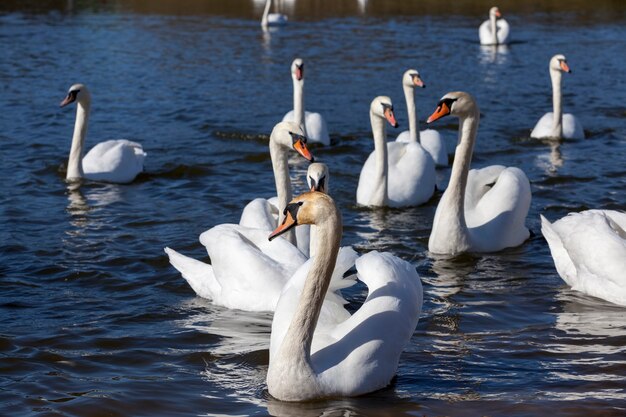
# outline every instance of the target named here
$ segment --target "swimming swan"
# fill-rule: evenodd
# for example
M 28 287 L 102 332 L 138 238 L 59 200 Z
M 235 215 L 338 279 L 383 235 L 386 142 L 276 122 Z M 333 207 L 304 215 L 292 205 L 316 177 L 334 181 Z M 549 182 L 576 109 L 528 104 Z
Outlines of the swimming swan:
M 444 141 L 439 132 L 433 129 L 419 130 L 419 120 L 416 113 L 415 98 L 415 87 L 425 88 L 425 85 L 418 71 L 413 69 L 408 69 L 403 76 L 403 89 L 407 106 L 409 125 L 409 130 L 401 132 L 395 140 L 399 142 L 417 142 L 430 154 L 434 161 L 436 166 L 448 166 L 448 158 L 447 149 Z
M 449 114 L 459 118 L 459 138 L 448 186 L 437 207 L 429 240 L 429 252 L 436 254 L 456 254 L 464 252 L 492 252 L 522 244 L 530 235 L 525 223 L 531 200 L 530 184 L 525 173 L 516 167 L 490 166 L 476 170 L 469 170 L 480 117 L 478 107 L 473 97 L 466 92 L 452 92 L 447 94 L 440 100 L 434 113 L 427 119 L 428 124 Z
M 563 72 L 572 73 L 564 55 L 558 54 L 551 58 L 549 65 L 550 77 L 551 77 L 553 94 L 553 112 L 546 113 L 537 123 L 533 129 L 530 136 L 534 138 L 547 138 L 584 139 L 585 135 L 582 127 L 580 123 L 574 115 L 570 113 L 563 114 L 562 109 L 562 100 L 561 81 Z
M 330 138 L 328 132 L 326 123 L 323 117 L 320 113 L 305 111 L 304 98 L 304 64 L 302 59 L 296 58 L 292 63 L 291 68 L 291 72 L 293 83 L 293 109 L 283 116 L 283 121 L 294 121 L 298 123 L 303 124 L 306 135 L 310 143 L 320 143 L 324 145 L 330 145 Z
M 379 96 L 372 101 L 370 108 L 370 118 L 374 141 L 374 150 L 369 156 L 362 168 L 357 189 L 357 201 L 359 205 L 379 207 L 385 206 L 394 207 L 415 206 L 428 201 L 435 191 L 435 167 L 431 156 L 416 142 L 386 142 L 385 119 L 394 127 L 398 126 L 394 116 L 392 103 L 389 97 Z
M 264 10 L 261 22 L 261 26 L 266 29 L 270 26 L 283 26 L 287 24 L 288 19 L 286 15 L 278 13 L 269 13 L 272 4 L 272 0 L 267 0 Z
M 90 180 L 117 183 L 131 183 L 139 173 L 143 171 L 143 165 L 146 154 L 138 143 L 123 139 L 105 141 L 97 144 L 83 157 L 85 139 L 87 131 L 89 114 L 91 105 L 91 95 L 85 84 L 75 84 L 70 87 L 67 97 L 60 103 L 60 107 L 64 107 L 74 102 L 77 103 L 76 119 L 67 169 L 66 180 L 85 178 Z
M 541 216 L 542 232 L 548 244 L 558 273 L 565 282 L 575 290 L 621 305 L 626 307 L 626 213 L 613 210 L 589 210 L 578 213 L 571 213 L 551 224 L 545 217 Z
M 504 19 L 503 19 L 498 7 L 492 7 L 489 12 L 489 19 L 482 23 L 479 28 L 480 45 L 496 45 L 507 44 L 510 30 L 508 22 Z
M 339 248 L 342 232 L 341 215 L 330 196 L 317 192 L 307 192 L 293 200 L 286 208 L 287 215 L 283 223 L 270 235 L 270 240 L 299 224 L 314 224 L 318 229 L 317 255 L 300 268 L 284 287 L 273 318 L 267 384 L 269 393 L 277 399 L 287 401 L 301 401 L 340 396 L 356 396 L 380 389 L 388 385 L 396 372 L 400 355 L 413 334 L 420 315 L 423 299 L 422 286 L 414 266 L 388 253 L 370 252 L 355 260 L 358 276 L 368 287 L 369 294 L 362 306 L 351 316 L 345 311 L 335 311 L 338 317 L 333 321 L 321 307 L 328 290 Z

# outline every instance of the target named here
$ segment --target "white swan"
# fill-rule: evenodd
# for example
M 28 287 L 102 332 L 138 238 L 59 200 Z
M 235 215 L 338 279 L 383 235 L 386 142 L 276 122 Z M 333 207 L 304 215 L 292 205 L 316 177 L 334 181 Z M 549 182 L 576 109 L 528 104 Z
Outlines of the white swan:
M 542 232 L 549 246 L 557 271 L 564 281 L 575 290 L 621 305 L 626 307 L 626 213 L 612 210 L 588 210 L 578 213 L 571 213 L 565 217 L 551 224 L 545 217 L 541 216 Z
M 417 70 L 409 69 L 404 73 L 402 81 L 404 93 L 408 112 L 409 130 L 401 132 L 395 140 L 399 142 L 418 142 L 430 154 L 434 161 L 436 166 L 448 166 L 448 158 L 447 149 L 444 141 L 439 132 L 433 129 L 419 130 L 419 120 L 416 113 L 415 98 L 415 87 L 425 88 L 425 85 Z
M 563 72 L 572 73 L 563 54 L 557 54 L 551 58 L 549 65 L 550 76 L 552 81 L 553 101 L 553 112 L 546 113 L 537 123 L 533 129 L 530 136 L 534 138 L 547 138 L 584 139 L 585 135 L 582 127 L 580 123 L 574 115 L 570 113 L 563 114 L 562 109 L 562 100 L 561 81 Z
M 143 171 L 143 165 L 146 154 L 138 143 L 123 139 L 101 142 L 95 146 L 83 157 L 85 140 L 91 103 L 91 95 L 85 84 L 75 84 L 70 87 L 67 97 L 60 103 L 60 107 L 64 107 L 73 102 L 77 101 L 77 110 L 74 130 L 67 168 L 66 180 L 85 178 L 92 180 L 115 183 L 131 183 L 139 173 Z
M 297 58 L 292 62 L 291 69 L 291 74 L 293 82 L 293 109 L 283 116 L 283 121 L 294 121 L 303 125 L 305 133 L 310 143 L 320 143 L 324 145 L 330 145 L 330 139 L 326 123 L 323 117 L 320 113 L 305 111 L 304 98 L 304 64 L 302 59 Z
M 178 270 L 197 294 L 212 301 L 216 305 L 250 311 L 273 311 L 285 283 L 308 258 L 287 239 L 277 239 L 271 242 L 267 240 L 268 230 L 246 227 L 236 224 L 220 224 L 208 230 L 200 235 L 200 241 L 205 247 L 211 259 L 210 265 L 181 254 L 170 248 L 165 248 L 171 264 Z M 281 122 L 275 126 L 269 141 L 288 149 L 296 142 L 295 148 L 299 149 L 304 143 L 301 127 L 291 122 Z M 353 283 L 342 279 L 343 274 L 354 264 L 351 248 L 342 248 L 341 253 L 332 287 L 334 291 Z M 329 303 L 338 303 L 341 307 L 345 301 L 338 295 L 329 297 Z M 286 166 L 286 156 L 282 165 Z M 281 221 L 284 216 L 284 210 L 281 214 Z M 309 154 L 306 149 L 302 154 Z M 337 307 L 327 307 L 333 310 Z
M 277 399 L 287 401 L 301 401 L 332 397 L 361 395 L 387 386 L 396 372 L 401 352 L 412 336 L 420 315 L 423 298 L 422 286 L 416 271 L 409 263 L 387 253 L 370 252 L 356 260 L 358 276 L 368 286 L 369 294 L 362 306 L 351 317 L 345 310 L 336 312 L 337 316 L 334 320 L 320 310 L 329 285 L 342 234 L 341 215 L 330 196 L 317 192 L 307 192 L 293 200 L 288 206 L 285 221 L 271 234 L 271 239 L 298 224 L 315 224 L 319 230 L 318 255 L 302 266 L 284 288 L 273 318 L 267 383 L 269 393 Z
M 369 156 L 362 168 L 357 189 L 357 203 L 361 205 L 379 207 L 383 206 L 398 207 L 419 205 L 429 200 L 435 190 L 435 166 L 431 156 L 416 142 L 407 143 L 386 141 L 385 118 L 392 126 L 397 127 L 397 123 L 394 116 L 392 103 L 389 97 L 379 96 L 372 101 L 370 108 L 370 119 L 373 133 L 375 149 Z
M 267 0 L 264 10 L 261 22 L 261 26 L 266 29 L 270 26 L 283 26 L 287 24 L 288 19 L 286 15 L 278 13 L 269 13 L 271 8 L 272 0 Z
M 457 254 L 463 252 L 491 252 L 520 245 L 529 237 L 529 231 L 524 224 L 530 206 L 531 198 L 530 184 L 525 174 L 517 167 L 490 166 L 477 170 L 469 170 L 479 122 L 479 110 L 472 96 L 463 92 L 453 92 L 445 95 L 439 102 L 436 111 L 428 118 L 427 124 L 449 114 L 459 117 L 459 141 L 456 150 L 449 183 L 437 207 L 429 240 L 429 252 L 436 254 Z
M 489 19 L 482 23 L 479 28 L 480 45 L 494 45 L 507 44 L 510 30 L 508 22 L 504 19 L 503 19 L 498 7 L 492 7 L 489 12 Z

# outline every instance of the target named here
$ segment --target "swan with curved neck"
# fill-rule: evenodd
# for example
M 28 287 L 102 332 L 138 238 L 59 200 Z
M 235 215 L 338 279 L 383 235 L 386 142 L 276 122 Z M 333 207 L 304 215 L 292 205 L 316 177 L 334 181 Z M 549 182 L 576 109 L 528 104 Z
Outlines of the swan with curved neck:
M 431 156 L 416 142 L 386 142 L 385 120 L 394 127 L 398 126 L 393 111 L 393 105 L 389 97 L 379 96 L 374 99 L 370 106 L 370 119 L 374 141 L 374 150 L 368 158 L 362 168 L 357 189 L 357 203 L 365 206 L 380 207 L 384 206 L 397 207 L 412 206 L 421 204 L 429 200 L 435 190 L 435 167 Z
M 293 110 L 289 112 L 283 117 L 283 121 L 293 121 L 302 125 L 309 141 L 312 143 L 320 143 L 326 145 L 330 145 L 330 138 L 328 132 L 326 123 L 323 117 L 320 113 L 305 111 L 304 96 L 304 63 L 301 58 L 297 58 L 292 62 L 291 69 L 291 73 L 293 84 Z
M 529 232 L 524 223 L 529 209 L 531 198 L 530 185 L 527 177 L 520 169 L 513 167 L 493 166 L 470 171 L 470 166 L 480 118 L 479 109 L 473 97 L 466 92 L 452 92 L 447 94 L 440 100 L 434 113 L 427 119 L 428 124 L 447 115 L 459 117 L 459 138 L 448 186 L 437 207 L 429 240 L 429 251 L 436 254 L 456 254 L 464 252 L 491 252 L 520 245 L 529 237 Z
M 272 0 L 266 0 L 266 3 L 262 17 L 261 25 L 265 30 L 270 26 L 281 26 L 286 25 L 288 20 L 287 16 L 279 13 L 269 13 L 272 5 Z
M 342 232 L 341 215 L 334 202 L 328 195 L 317 192 L 308 192 L 296 198 L 287 206 L 285 220 L 270 236 L 270 240 L 298 225 L 311 224 L 318 228 L 317 256 L 302 266 L 284 289 L 274 316 L 267 381 L 269 393 L 277 399 L 287 401 L 302 401 L 329 397 L 361 395 L 385 387 L 395 374 L 401 352 L 413 333 L 419 317 L 423 298 L 421 283 L 413 266 L 391 255 L 371 252 L 356 260 L 358 276 L 368 285 L 369 295 L 359 310 L 340 323 L 324 324 L 319 322 L 321 307 L 329 287 L 339 248 Z M 298 285 L 291 285 L 293 281 L 298 281 Z M 299 300 L 294 307 L 293 299 Z
M 426 86 L 417 70 L 409 69 L 404 73 L 402 81 L 407 108 L 409 125 L 409 130 L 401 133 L 395 140 L 399 142 L 407 142 L 418 143 L 430 154 L 434 161 L 436 166 L 448 166 L 448 161 L 447 149 L 444 141 L 439 132 L 433 129 L 419 130 L 419 121 L 416 110 L 415 99 L 415 89 L 418 87 L 425 88 Z
M 626 241 L 626 213 L 613 210 L 587 210 L 579 213 L 571 213 L 551 224 L 545 217 L 541 216 L 541 227 L 542 233 L 548 243 L 553 260 L 558 273 L 565 282 L 575 290 L 621 305 L 626 306 Z
M 561 85 L 563 73 L 571 73 L 571 70 L 564 55 L 558 54 L 551 58 L 549 64 L 549 68 L 552 86 L 553 106 L 553 112 L 546 113 L 536 124 L 531 133 L 531 137 L 536 138 L 581 139 L 585 138 L 584 132 L 581 125 L 575 116 L 570 113 L 563 114 L 562 107 L 562 92 Z
M 200 239 L 212 261 L 210 265 L 182 255 L 169 248 L 164 249 L 169 256 L 170 262 L 183 276 L 198 295 L 211 300 L 218 305 L 252 311 L 273 311 L 283 286 L 299 266 L 305 262 L 307 258 L 293 243 L 293 236 L 285 235 L 286 239 L 280 239 L 268 245 L 266 237 L 268 229 L 253 228 L 234 224 L 220 224 L 201 234 Z M 270 137 L 270 148 L 280 202 L 291 197 L 291 186 L 288 173 L 287 154 L 293 149 L 309 160 L 314 159 L 306 146 L 306 139 L 299 125 L 292 122 L 280 122 L 274 128 Z M 287 200 L 282 207 L 287 205 Z
M 140 144 L 123 139 L 101 142 L 95 146 L 84 156 L 84 144 L 86 136 L 91 105 L 91 95 L 85 84 L 74 84 L 70 88 L 65 99 L 60 103 L 60 107 L 64 107 L 74 102 L 78 103 L 76 117 L 70 152 L 68 161 L 66 179 L 71 180 L 86 178 L 91 180 L 118 183 L 127 183 L 133 181 L 137 174 L 143 171 L 143 163 L 146 155 Z
M 479 36 L 481 45 L 496 45 L 507 44 L 510 30 L 508 22 L 502 18 L 502 15 L 498 7 L 492 7 L 489 12 L 489 19 L 483 22 L 479 28 Z

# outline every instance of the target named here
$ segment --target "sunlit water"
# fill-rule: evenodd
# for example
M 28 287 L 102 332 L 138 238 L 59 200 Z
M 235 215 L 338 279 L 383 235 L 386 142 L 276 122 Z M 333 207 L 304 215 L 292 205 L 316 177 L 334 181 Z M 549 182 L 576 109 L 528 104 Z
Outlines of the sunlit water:
M 0 296 L 0 414 L 5 415 L 386 415 L 623 415 L 626 411 L 626 309 L 569 290 L 557 275 L 546 244 L 539 231 L 539 213 L 554 221 L 568 212 L 588 208 L 624 209 L 626 139 L 624 106 L 626 31 L 623 20 L 594 22 L 567 13 L 508 15 L 515 43 L 495 51 L 477 46 L 477 16 L 352 16 L 312 20 L 263 34 L 256 20 L 205 15 L 138 14 L 103 6 L 103 10 L 51 11 L 36 14 L 8 12 L 0 14 L 1 158 L 2 162 Z M 363 397 L 305 404 L 283 404 L 270 398 L 265 388 L 271 315 L 225 310 L 197 297 L 167 260 L 164 245 L 207 261 L 197 235 L 216 224 L 237 221 L 245 203 L 254 197 L 275 194 L 266 137 L 292 104 L 289 65 L 296 55 L 307 60 L 306 106 L 325 115 L 334 144 L 312 152 L 331 169 L 331 192 L 342 211 L 345 225 L 343 241 L 361 251 L 387 250 L 415 264 L 425 287 L 423 316 L 400 361 L 397 377 L 389 388 Z M 403 210 L 368 210 L 355 207 L 355 191 L 361 166 L 373 148 L 368 117 L 369 102 L 375 95 L 391 95 L 401 127 L 407 126 L 400 76 L 410 66 L 420 70 L 428 88 L 416 92 L 420 120 L 433 111 L 439 98 L 448 91 L 467 90 L 477 98 L 482 117 L 472 166 L 499 164 L 522 167 L 532 183 L 533 199 L 527 223 L 535 235 L 521 247 L 493 254 L 434 259 L 427 254 L 427 240 L 440 192 L 425 206 Z M 104 139 L 123 137 L 140 141 L 148 154 L 145 172 L 130 186 L 86 182 L 77 187 L 63 182 L 75 111 L 57 105 L 74 82 L 86 82 L 94 95 L 87 148 Z M 563 77 L 564 109 L 579 116 L 588 138 L 556 145 L 527 138 L 537 119 L 552 107 L 547 62 L 554 53 L 564 53 L 574 73 Z M 456 140 L 456 120 L 449 118 L 435 124 L 453 148 Z M 345 293 L 353 310 L 366 296 L 362 284 Z M 294 158 L 293 178 L 298 190 L 303 190 L 305 164 Z M 437 180 L 444 190 L 450 169 L 441 169 Z

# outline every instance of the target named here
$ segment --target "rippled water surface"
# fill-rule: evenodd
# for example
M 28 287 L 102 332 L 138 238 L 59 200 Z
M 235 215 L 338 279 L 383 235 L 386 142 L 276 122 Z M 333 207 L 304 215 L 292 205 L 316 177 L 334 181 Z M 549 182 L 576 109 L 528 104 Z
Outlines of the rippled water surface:
M 305 6 L 284 6 L 293 19 L 289 27 L 263 34 L 257 21 L 263 3 L 238 1 L 228 8 L 220 2 L 43 2 L 25 7 L 14 1 L 0 8 L 0 139 L 2 146 L 0 301 L 0 415 L 172 416 L 177 415 L 486 415 L 623 416 L 626 412 L 626 309 L 569 290 L 558 276 L 538 227 L 540 212 L 551 220 L 585 208 L 625 209 L 626 174 L 625 91 L 626 18 L 622 2 L 600 1 L 595 9 L 578 2 L 549 2 L 545 8 L 520 7 L 507 15 L 515 42 L 499 52 L 477 46 L 477 27 L 487 13 L 483 2 L 470 9 L 464 1 L 451 11 L 405 10 L 402 2 L 335 2 L 328 14 L 318 10 L 325 2 L 303 2 Z M 344 242 L 360 251 L 387 250 L 415 264 L 425 288 L 424 311 L 390 388 L 363 397 L 305 404 L 284 404 L 271 399 L 265 388 L 271 315 L 224 310 L 197 296 L 168 263 L 164 245 L 207 261 L 197 235 L 218 223 L 236 222 L 246 201 L 275 193 L 267 144 L 269 131 L 292 106 L 289 64 L 298 55 L 307 61 L 306 108 L 324 113 L 334 145 L 312 151 L 331 168 L 331 191 L 344 215 Z M 392 96 L 400 124 L 407 126 L 400 76 L 409 67 L 418 69 L 429 87 L 417 92 L 418 113 L 423 121 L 446 91 L 467 90 L 477 98 L 482 117 L 472 166 L 499 164 L 522 167 L 532 183 L 533 199 L 527 223 L 535 235 L 521 247 L 496 253 L 436 260 L 427 253 L 427 240 L 440 192 L 425 206 L 403 210 L 365 210 L 355 206 L 355 191 L 361 166 L 373 148 L 368 115 L 370 99 L 381 94 Z M 75 111 L 57 107 L 70 85 L 77 81 L 89 85 L 93 98 L 87 148 L 104 139 L 122 137 L 140 141 L 148 153 L 145 171 L 132 185 L 65 184 L 64 175 Z M 574 72 L 563 80 L 565 110 L 578 115 L 588 139 L 555 144 L 528 139 L 531 127 L 552 106 L 547 62 L 554 53 L 565 53 Z M 448 117 L 437 124 L 453 148 L 456 138 L 456 121 Z M 345 292 L 354 309 L 363 301 L 367 289 L 362 284 Z M 291 174 L 298 190 L 303 190 L 305 165 L 297 160 Z M 438 189 L 445 189 L 450 169 L 441 169 L 438 178 Z

